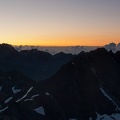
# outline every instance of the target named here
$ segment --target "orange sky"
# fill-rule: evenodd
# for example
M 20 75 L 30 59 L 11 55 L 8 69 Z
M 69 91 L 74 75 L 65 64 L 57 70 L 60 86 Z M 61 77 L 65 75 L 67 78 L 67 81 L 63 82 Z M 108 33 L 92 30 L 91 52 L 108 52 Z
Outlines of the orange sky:
M 76 45 L 97 46 L 101 46 L 107 44 L 111 42 L 115 42 L 116 44 L 120 42 L 120 13 L 119 15 L 120 7 L 120 1 L 106 0 L 97 1 L 95 0 L 60 0 L 61 1 L 55 0 L 37 0 L 11 1 L 7 0 L 5 1 L 0 1 L 0 13 L 1 17 L 0 22 L 0 43 L 7 43 L 15 45 L 33 45 L 56 46 L 71 46 Z

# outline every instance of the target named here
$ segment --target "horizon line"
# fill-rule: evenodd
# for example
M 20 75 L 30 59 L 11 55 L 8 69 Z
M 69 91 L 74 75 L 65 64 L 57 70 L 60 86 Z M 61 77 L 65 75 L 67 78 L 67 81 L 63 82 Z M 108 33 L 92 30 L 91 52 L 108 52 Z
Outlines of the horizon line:
M 104 45 L 32 45 L 24 44 L 26 45 L 22 44 L 24 45 L 21 44 L 19 45 L 7 43 L 0 43 L 1 44 L 7 44 L 13 46 L 29 46 L 32 47 L 30 46 L 39 47 L 37 46 L 46 47 L 73 47 L 77 46 L 84 47 L 105 47 L 103 46 L 108 45 L 112 43 L 113 43 L 117 45 L 120 43 L 119 41 L 119 43 L 111 42 L 109 43 L 108 43 Z

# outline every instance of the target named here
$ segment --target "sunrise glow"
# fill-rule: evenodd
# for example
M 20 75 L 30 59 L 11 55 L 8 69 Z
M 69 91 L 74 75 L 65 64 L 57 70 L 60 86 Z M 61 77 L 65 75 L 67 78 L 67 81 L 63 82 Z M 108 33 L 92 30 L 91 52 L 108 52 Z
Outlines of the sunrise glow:
M 95 46 L 101 46 L 111 42 L 115 42 L 116 44 L 120 42 L 120 22 L 119 24 L 120 18 L 120 13 L 119 15 L 120 7 L 120 1 L 106 0 L 102 0 L 98 1 L 94 0 L 59 0 L 61 1 L 55 0 L 27 0 L 21 1 L 8 0 L 4 1 L 0 1 L 0 13 L 1 17 L 0 22 L 0 43 L 7 43 L 15 45 L 31 45 L 54 46 L 72 46 L 76 45 Z

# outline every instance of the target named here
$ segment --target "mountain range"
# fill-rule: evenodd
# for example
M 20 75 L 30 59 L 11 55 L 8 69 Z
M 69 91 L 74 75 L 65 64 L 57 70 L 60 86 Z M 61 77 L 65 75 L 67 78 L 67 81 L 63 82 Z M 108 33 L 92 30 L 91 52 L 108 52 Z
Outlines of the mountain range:
M 9 45 L 3 44 L 5 45 L 0 46 L 0 61 L 1 65 L 0 68 L 4 68 L 6 63 L 6 70 L 1 69 L 0 74 L 0 120 L 119 120 L 120 118 L 120 57 L 120 50 L 115 53 L 111 51 L 108 52 L 105 48 L 99 48 L 95 50 L 88 52 L 80 52 L 78 55 L 74 56 L 70 54 L 68 55 L 61 53 L 57 54 L 53 56 L 50 54 L 35 50 L 17 52 L 14 48 Z M 32 77 L 29 75 L 27 75 L 23 72 L 28 70 L 27 65 L 31 67 L 28 69 L 33 69 L 30 65 L 35 66 L 32 61 L 37 61 L 36 65 L 42 63 L 40 68 L 44 68 L 44 66 L 47 62 L 53 58 L 55 59 L 57 68 L 53 74 L 43 80 L 32 80 Z M 10 69 L 11 65 L 15 65 L 20 67 L 19 64 L 21 65 L 21 71 L 18 69 Z M 26 63 L 23 68 L 21 63 Z M 48 70 L 52 70 L 48 66 Z M 21 61 L 15 61 L 20 60 Z
M 26 50 L 36 49 L 38 50 L 47 52 L 53 55 L 59 53 L 59 52 L 63 52 L 67 54 L 70 53 L 74 55 L 74 54 L 78 54 L 83 51 L 87 52 L 91 52 L 89 51 L 94 50 L 101 47 L 101 46 L 87 46 L 81 45 L 83 46 L 78 45 L 74 46 L 56 46 L 58 47 L 54 46 L 30 46 L 24 45 L 26 46 L 19 45 L 21 46 L 14 46 L 14 47 L 17 51 Z M 113 42 L 110 43 L 102 46 L 108 51 L 112 50 L 114 53 L 120 50 L 120 43 L 116 44 Z
M 74 55 L 70 54 L 60 53 L 53 55 L 52 55 L 49 53 L 43 51 L 39 51 L 35 49 L 27 50 L 18 51 L 11 46 L 7 44 L 0 44 L 0 70 L 6 72 L 15 70 L 20 72 L 24 74 L 34 80 L 38 81 L 46 79 L 49 77 L 50 77 L 56 73 L 62 65 L 66 63 L 74 57 Z

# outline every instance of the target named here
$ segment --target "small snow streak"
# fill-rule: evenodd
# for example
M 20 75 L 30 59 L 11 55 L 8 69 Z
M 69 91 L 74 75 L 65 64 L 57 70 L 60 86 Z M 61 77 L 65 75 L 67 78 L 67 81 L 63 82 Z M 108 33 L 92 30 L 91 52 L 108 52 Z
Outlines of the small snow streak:
M 0 92 L 2 90 L 2 86 L 0 86 Z
M 40 95 L 38 94 L 34 95 L 31 97 L 34 98 Z
M 30 99 L 26 99 L 23 101 L 32 101 L 34 98 L 39 96 L 39 94 L 35 94 L 37 95 L 33 95 Z
M 72 65 L 75 65 L 74 61 L 73 63 L 72 61 Z
M 97 116 L 97 119 L 95 120 L 119 120 L 120 118 L 120 114 L 116 113 L 111 115 L 106 115 L 108 114 L 101 115 L 97 113 L 96 112 Z
M 78 119 L 71 118 L 68 120 L 76 120 Z
M 92 116 L 91 118 L 88 119 L 91 120 L 92 120 Z
M 100 87 L 101 92 L 105 95 L 103 96 L 106 96 L 109 100 L 113 102 L 117 108 L 117 110 L 120 110 L 120 108 L 118 106 L 107 93 Z
M 24 96 L 16 101 L 17 102 L 18 102 L 25 98 L 33 88 L 34 87 L 31 87 Z
M 95 73 L 97 72 L 93 69 L 95 68 L 91 68 L 94 73 Z
M 48 97 L 50 95 L 47 91 L 46 94 Z
M 8 110 L 8 106 L 0 110 L 0 113 L 4 112 L 7 108 Z
M 8 97 L 10 98 L 6 99 L 4 103 L 5 103 L 5 104 L 9 102 L 13 97 Z

